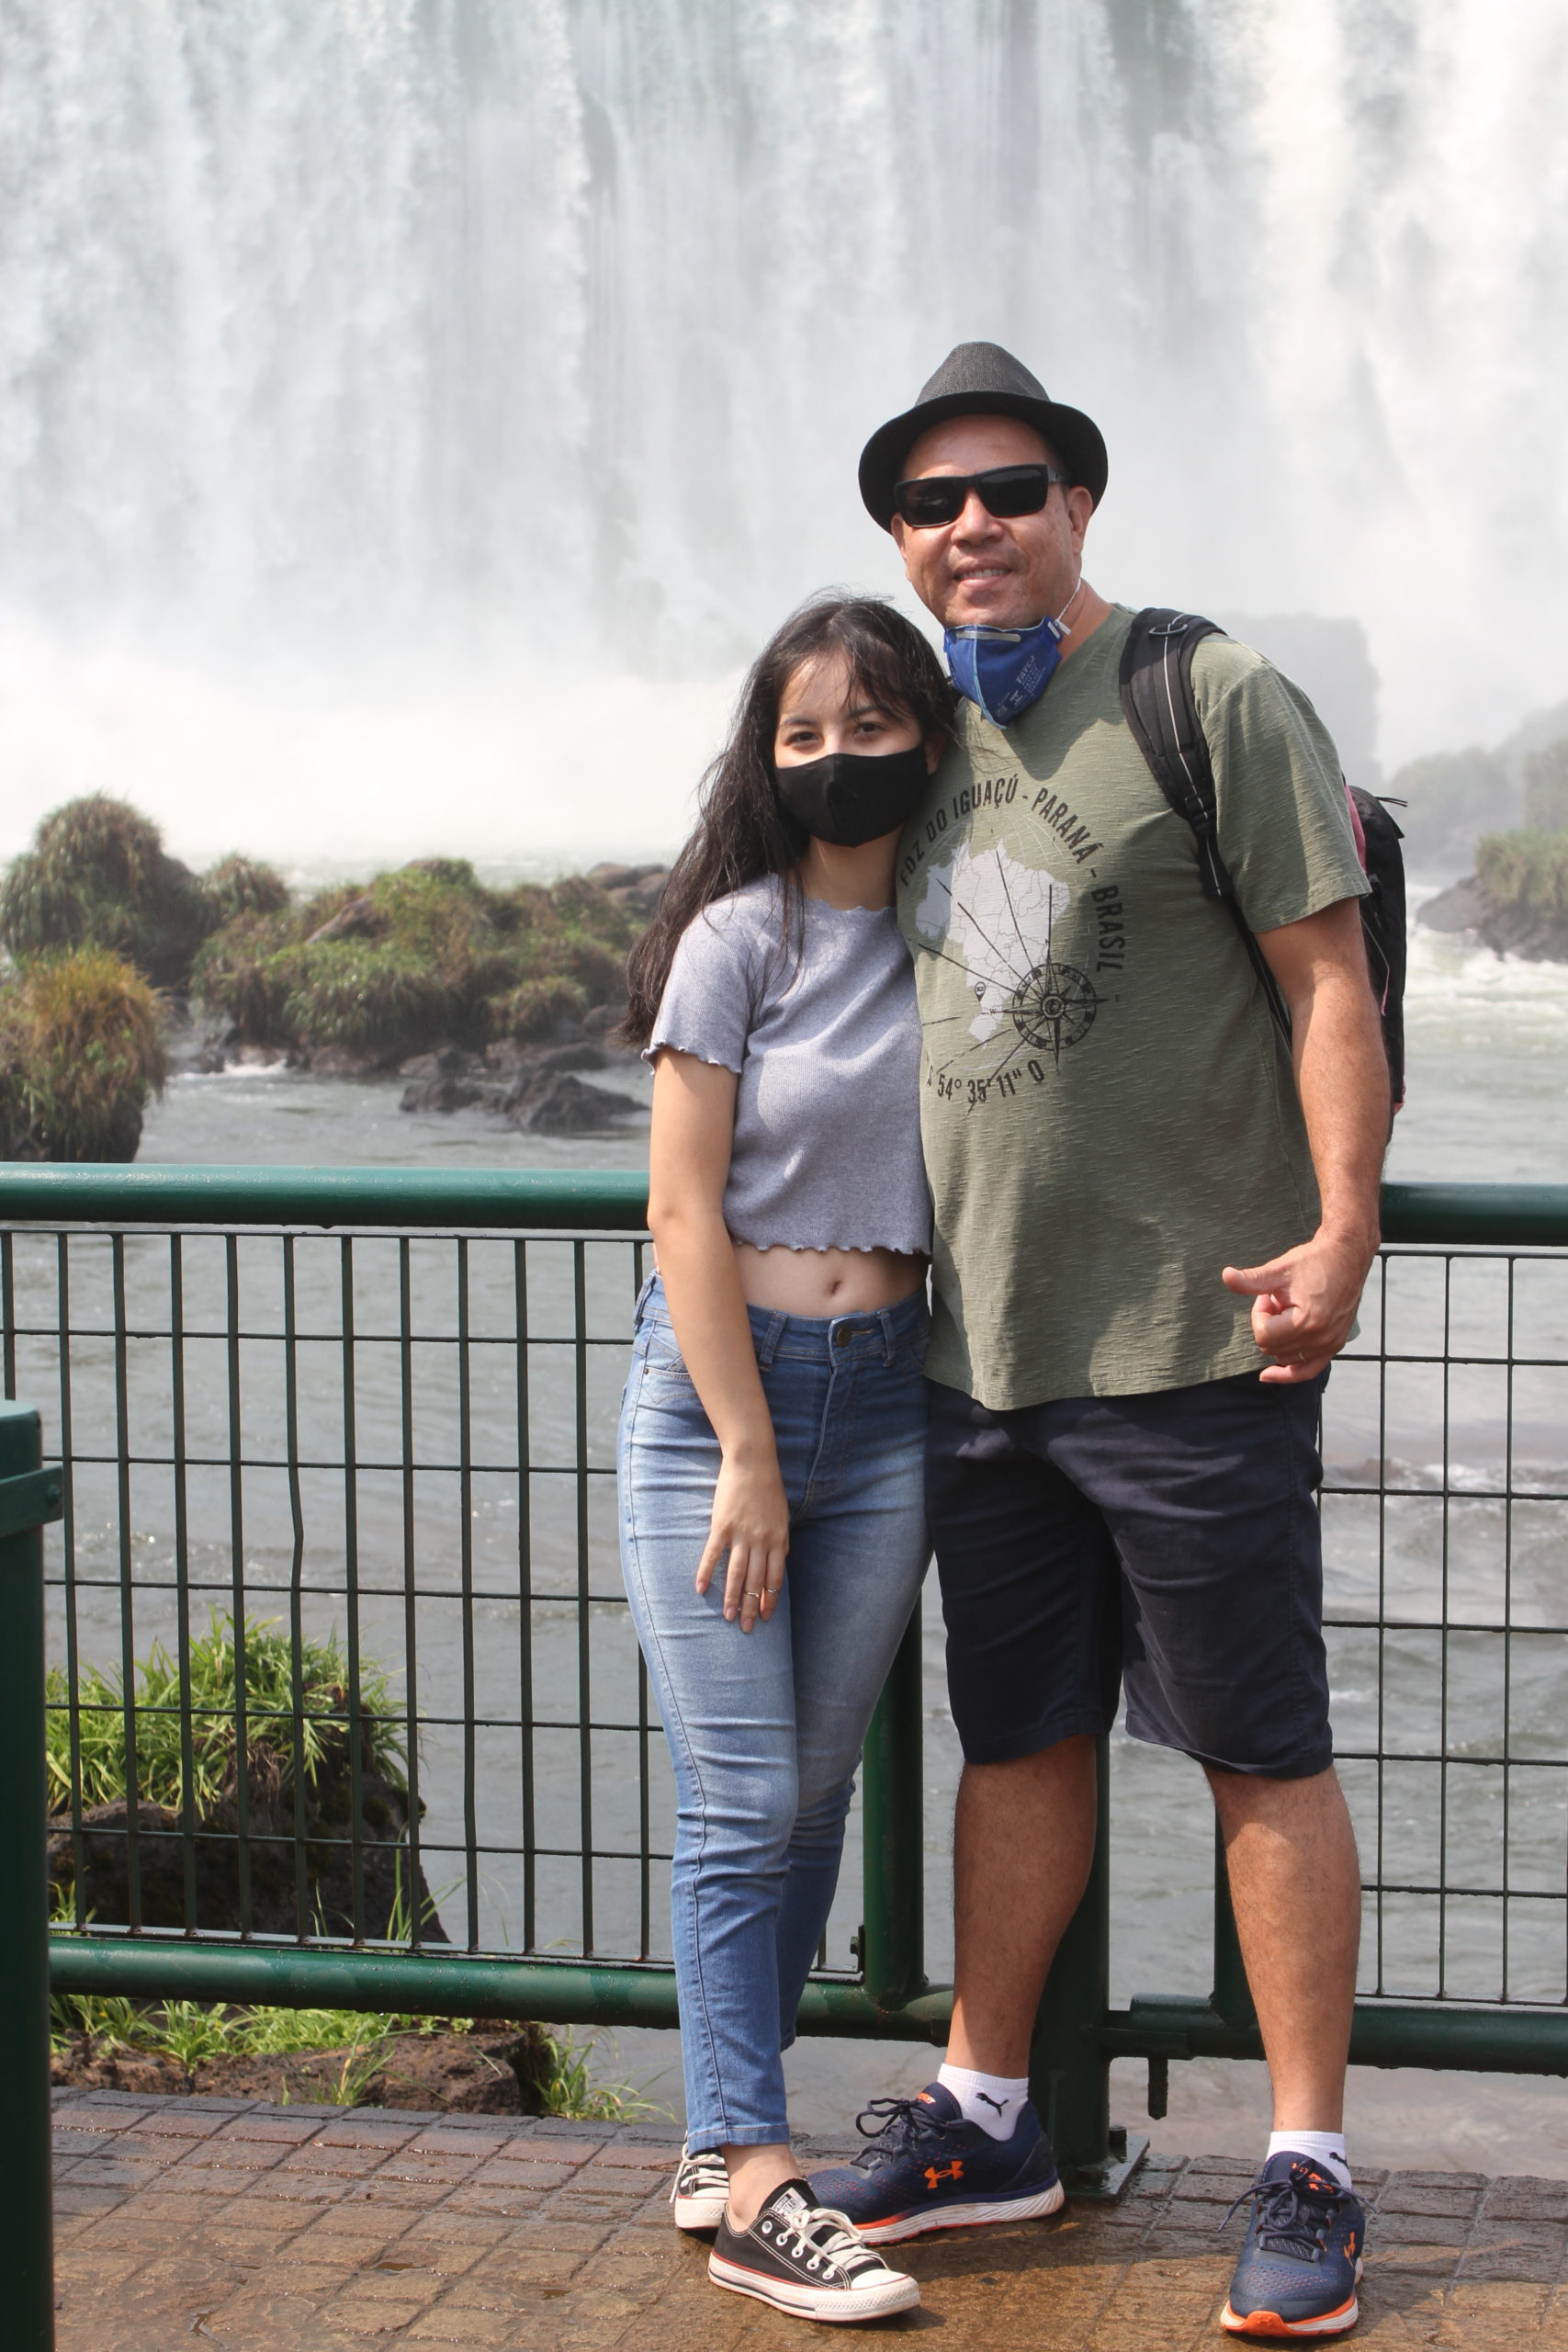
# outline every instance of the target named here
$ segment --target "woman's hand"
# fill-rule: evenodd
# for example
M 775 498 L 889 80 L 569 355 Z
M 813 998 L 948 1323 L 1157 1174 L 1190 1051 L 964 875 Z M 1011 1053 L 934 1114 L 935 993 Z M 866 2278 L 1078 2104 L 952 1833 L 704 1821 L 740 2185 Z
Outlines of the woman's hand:
M 723 1556 L 728 1552 L 723 1612 L 727 1622 L 739 1618 L 742 1633 L 750 1633 L 758 1618 L 771 1618 L 783 1585 L 789 1536 L 789 1508 L 775 1458 L 764 1464 L 739 1464 L 724 1459 L 716 1483 L 709 1534 L 696 1574 L 695 1589 L 705 1594 Z

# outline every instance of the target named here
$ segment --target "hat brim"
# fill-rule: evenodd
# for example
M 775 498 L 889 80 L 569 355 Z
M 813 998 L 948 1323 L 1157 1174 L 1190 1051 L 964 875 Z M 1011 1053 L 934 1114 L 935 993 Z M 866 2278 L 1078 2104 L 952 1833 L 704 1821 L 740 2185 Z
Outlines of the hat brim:
M 950 393 L 921 403 L 881 426 L 865 445 L 859 465 L 859 487 L 867 510 L 884 530 L 890 530 L 895 510 L 892 496 L 910 448 L 922 433 L 947 418 L 965 414 L 995 414 L 1018 418 L 1034 426 L 1056 452 L 1077 483 L 1088 488 L 1096 507 L 1102 497 L 1108 476 L 1108 454 L 1100 431 L 1085 413 L 1065 404 L 1002 391 Z

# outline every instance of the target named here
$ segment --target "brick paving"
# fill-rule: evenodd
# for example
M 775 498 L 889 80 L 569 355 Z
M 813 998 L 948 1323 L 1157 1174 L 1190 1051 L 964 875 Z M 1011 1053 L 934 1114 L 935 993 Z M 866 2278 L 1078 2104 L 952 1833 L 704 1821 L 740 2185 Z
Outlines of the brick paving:
M 764 2352 L 802 2342 L 802 2325 L 706 2285 L 705 2246 L 672 2231 L 664 2201 L 675 2148 L 670 2132 L 635 2127 L 64 2092 L 56 2100 L 59 2352 L 165 2352 L 188 2343 L 268 2352 L 342 2352 L 355 2345 L 501 2346 L 529 2352 Z M 1055 2221 L 924 2241 L 893 2253 L 920 2278 L 925 2308 L 875 2327 L 884 2335 L 942 2328 L 943 2352 L 1171 2352 L 1224 2343 L 1216 2324 L 1242 2221 L 1218 2229 L 1226 2205 L 1251 2176 L 1243 2157 L 1154 2157 L 1118 2206 L 1074 2205 Z M 1457 2352 L 1568 2346 L 1568 2180 L 1409 2170 L 1361 2177 L 1372 2214 L 1358 2345 L 1454 2346 Z

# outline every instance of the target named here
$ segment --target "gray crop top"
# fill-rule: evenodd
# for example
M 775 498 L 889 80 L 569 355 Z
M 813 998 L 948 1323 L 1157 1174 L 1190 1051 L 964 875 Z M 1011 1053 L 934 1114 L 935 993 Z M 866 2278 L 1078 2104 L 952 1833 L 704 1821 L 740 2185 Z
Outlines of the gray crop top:
M 666 1046 L 739 1073 L 731 1165 L 723 1207 L 731 1236 L 760 1248 L 931 1250 L 931 1205 L 921 1157 L 919 1118 L 920 1035 L 912 966 L 893 910 L 840 910 L 807 899 L 798 969 L 782 940 L 783 891 L 776 880 L 763 879 L 714 903 L 688 925 L 678 944 L 646 1057 Z

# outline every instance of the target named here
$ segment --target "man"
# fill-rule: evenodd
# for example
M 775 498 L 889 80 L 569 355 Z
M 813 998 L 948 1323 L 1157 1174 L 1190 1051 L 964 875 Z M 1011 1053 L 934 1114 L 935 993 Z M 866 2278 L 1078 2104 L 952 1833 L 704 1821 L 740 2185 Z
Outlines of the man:
M 1219 845 L 1245 914 L 1291 1014 L 1287 1048 L 1227 909 L 1202 895 L 1193 831 L 1168 805 L 1122 714 L 1118 669 L 1133 616 L 1088 584 L 1081 551 L 1108 470 L 1102 436 L 1003 350 L 964 345 L 863 452 L 861 491 L 945 635 L 960 700 L 958 737 L 900 851 L 900 915 L 916 960 L 925 1044 L 923 1138 L 936 1210 L 929 1499 L 946 1622 L 952 1704 L 965 1758 L 955 1822 L 956 1990 L 946 2064 L 857 2166 L 813 2184 L 874 2241 L 1053 2209 L 1061 2192 L 1025 2081 L 1032 2019 L 1055 1948 L 1085 1887 L 1095 1834 L 1095 1748 L 1125 1688 L 1128 1731 L 1194 1757 L 1217 1804 L 1237 1927 L 1272 2076 L 1276 2119 L 1224 2322 L 1235 2333 L 1334 2335 L 1354 2324 L 1363 2221 L 1346 2159 L 1341 2110 L 1360 1915 L 1358 1856 L 1331 1756 L 1322 1626 L 1315 1420 L 1326 1367 L 1347 1340 L 1374 1251 L 1390 1081 L 1356 904 L 1365 887 L 1335 750 L 1307 700 L 1255 653 L 1217 636 L 1198 644 L 1191 677 L 1217 779 Z

